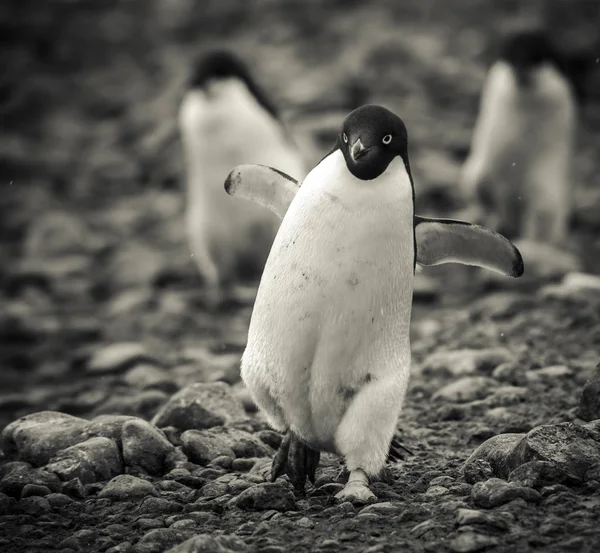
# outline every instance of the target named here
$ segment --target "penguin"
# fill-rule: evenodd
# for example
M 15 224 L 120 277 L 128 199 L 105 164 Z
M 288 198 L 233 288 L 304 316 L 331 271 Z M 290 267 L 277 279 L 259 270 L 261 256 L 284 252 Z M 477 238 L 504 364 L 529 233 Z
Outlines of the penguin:
M 472 136 L 470 153 L 461 170 L 460 186 L 466 200 L 479 205 L 484 214 L 482 218 L 496 230 L 511 238 L 524 238 L 543 242 L 558 246 L 563 245 L 567 237 L 572 201 L 571 165 L 576 121 L 576 100 L 573 87 L 565 73 L 563 61 L 543 29 L 521 29 L 507 35 L 501 46 L 499 57 L 489 70 L 483 86 L 478 115 Z
M 409 333 L 415 266 L 456 262 L 486 267 L 512 277 L 523 275 L 524 267 L 520 253 L 506 238 L 486 228 L 460 221 L 416 217 L 414 211 L 414 186 L 409 163 L 407 130 L 402 120 L 383 106 L 365 105 L 347 114 L 332 150 L 308 174 L 302 184 L 280 170 L 265 166 L 245 165 L 234 168 L 224 183 L 229 194 L 267 207 L 282 220 L 259 284 L 241 364 L 241 375 L 252 396 L 272 427 L 285 435 L 272 463 L 271 480 L 286 473 L 298 491 L 304 491 L 307 478 L 313 482 L 321 451 L 343 455 L 350 479 L 336 498 L 366 503 L 376 499 L 368 485 L 380 472 L 386 461 L 408 384 L 411 359 Z
M 302 157 L 285 127 L 274 104 L 252 76 L 246 64 L 233 52 L 217 50 L 206 53 L 199 59 L 179 109 L 179 125 L 186 167 L 186 206 L 185 221 L 187 238 L 192 256 L 210 294 L 219 297 L 224 287 L 236 280 L 258 280 L 280 222 L 274 215 L 255 205 L 250 208 L 241 201 L 233 202 L 224 192 L 222 184 L 232 166 L 244 163 L 274 163 L 290 174 L 301 179 L 307 173 Z

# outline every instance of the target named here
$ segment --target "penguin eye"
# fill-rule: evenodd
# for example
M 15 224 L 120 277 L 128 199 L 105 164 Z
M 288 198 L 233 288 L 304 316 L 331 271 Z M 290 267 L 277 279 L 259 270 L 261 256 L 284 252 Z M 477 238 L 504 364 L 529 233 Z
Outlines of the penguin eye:
M 345 132 L 344 134 L 343 132 L 342 136 L 344 143 L 348 144 L 348 138 Z
M 392 135 L 390 134 L 388 134 L 384 136 L 382 140 L 383 144 L 388 145 L 392 140 Z

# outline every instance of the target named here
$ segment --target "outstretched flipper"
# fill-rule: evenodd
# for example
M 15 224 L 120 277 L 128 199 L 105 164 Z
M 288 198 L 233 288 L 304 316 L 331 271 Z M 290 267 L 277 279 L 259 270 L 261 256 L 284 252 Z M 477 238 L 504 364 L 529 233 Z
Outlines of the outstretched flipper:
M 510 241 L 500 234 L 482 226 L 456 220 L 425 218 L 415 216 L 415 235 L 417 250 L 416 260 L 418 264 L 428 266 L 437 265 L 451 262 L 482 267 L 515 278 L 520 277 L 524 271 L 524 264 L 520 252 Z
M 320 458 L 320 452 L 312 449 L 301 442 L 292 432 L 288 432 L 284 438 L 273 460 L 271 474 L 271 481 L 274 482 L 280 475 L 287 474 L 295 489 L 301 493 L 305 492 L 305 483 L 307 477 L 314 485 L 315 479 L 316 471 Z
M 282 219 L 293 199 L 300 185 L 295 179 L 276 169 L 258 164 L 246 164 L 237 166 L 231 171 L 225 182 L 225 189 L 228 194 L 251 201 L 269 209 Z

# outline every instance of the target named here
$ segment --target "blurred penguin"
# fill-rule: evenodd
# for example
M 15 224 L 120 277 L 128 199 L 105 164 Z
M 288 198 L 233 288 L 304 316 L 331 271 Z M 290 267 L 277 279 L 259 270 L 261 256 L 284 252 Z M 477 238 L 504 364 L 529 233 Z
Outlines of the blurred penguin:
M 240 164 L 252 163 L 278 167 L 301 181 L 307 173 L 298 150 L 284 126 L 274 105 L 255 81 L 245 64 L 235 54 L 225 51 L 213 51 L 200 57 L 179 111 L 179 125 L 182 139 L 187 175 L 186 227 L 190 250 L 208 290 L 218 298 L 224 287 L 238 280 L 254 280 L 260 277 L 280 222 L 270 211 L 237 199 L 233 202 L 223 188 L 223 183 L 232 168 Z
M 572 86 L 565 75 L 562 62 L 546 34 L 538 28 L 513 32 L 504 39 L 498 59 L 489 70 L 483 89 L 478 117 L 472 138 L 471 153 L 462 170 L 461 185 L 467 198 L 480 204 L 483 209 L 485 222 L 510 238 L 520 237 L 558 245 L 563 244 L 567 236 L 572 200 L 571 164 L 576 118 L 575 98 Z

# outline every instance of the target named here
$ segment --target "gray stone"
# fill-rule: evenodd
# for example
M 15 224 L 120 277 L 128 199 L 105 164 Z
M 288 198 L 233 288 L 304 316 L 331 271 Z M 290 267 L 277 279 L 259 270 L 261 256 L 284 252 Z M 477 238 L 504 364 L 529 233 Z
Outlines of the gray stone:
M 45 497 L 34 496 L 28 497 L 22 499 L 19 503 L 20 508 L 22 512 L 33 517 L 38 517 L 42 515 L 51 511 L 51 505 Z
M 160 430 L 147 422 L 140 419 L 128 420 L 123 426 L 122 437 L 123 459 L 126 465 L 139 467 L 150 474 L 155 475 L 161 475 L 166 466 L 169 454 L 174 454 L 175 449 Z
M 127 371 L 123 378 L 126 383 L 133 387 L 143 389 L 148 387 L 157 385 L 170 380 L 170 375 L 166 370 L 149 363 L 141 363 L 137 364 Z
M 114 500 L 127 501 L 136 500 L 150 496 L 159 496 L 158 492 L 152 483 L 146 480 L 130 475 L 123 474 L 115 477 L 99 492 L 98 497 L 105 498 L 109 498 Z
M 541 495 L 533 489 L 516 485 L 497 478 L 492 478 L 486 481 L 475 483 L 472 489 L 472 496 L 476 505 L 485 508 L 493 508 L 518 498 L 528 501 L 538 501 Z
M 31 463 L 35 466 L 45 465 L 56 453 L 80 442 L 86 439 L 85 432 L 89 425 L 88 421 L 67 414 L 50 411 L 42 411 L 25 416 L 8 425 L 2 432 L 2 449 L 9 458 L 14 458 Z
M 87 370 L 92 373 L 110 373 L 123 371 L 137 363 L 154 361 L 144 346 L 139 343 L 122 342 L 109 345 L 96 350 L 87 365 Z
M 493 475 L 500 477 L 508 477 L 511 471 L 518 466 L 520 459 L 515 453 L 516 448 L 520 445 L 526 434 L 517 433 L 512 434 L 501 434 L 488 439 L 475 450 L 467 460 L 463 466 L 463 470 L 465 478 L 469 483 L 474 483 Z M 488 470 L 482 465 L 482 461 L 488 464 L 492 472 L 488 475 Z
M 382 502 L 365 506 L 359 511 L 359 515 L 367 513 L 374 513 L 386 516 L 395 514 L 400 512 L 404 506 L 390 502 Z
M 487 349 L 465 349 L 446 351 L 437 351 L 428 356 L 423 363 L 422 368 L 424 374 L 444 376 L 464 376 L 473 375 L 477 373 L 490 374 L 498 366 L 503 363 L 512 361 L 516 358 L 510 351 L 504 348 L 489 348 Z
M 590 421 L 600 419 L 600 363 L 598 363 L 593 374 L 585 384 L 583 388 L 579 402 L 578 415 L 582 420 Z
M 179 503 L 159 497 L 147 497 L 142 503 L 139 508 L 140 513 L 156 515 L 163 514 L 172 514 L 181 512 L 184 508 Z
M 433 395 L 432 399 L 446 401 L 456 403 L 465 403 L 485 398 L 497 387 L 497 383 L 494 379 L 483 376 L 466 376 L 448 384 L 439 390 Z
M 185 531 L 168 528 L 160 528 L 151 530 L 142 537 L 134 547 L 135 553 L 162 553 L 184 541 L 190 535 Z
M 215 536 L 207 534 L 199 534 L 172 548 L 166 553 L 244 553 L 249 551 L 249 547 L 240 539 L 235 536 Z
M 567 475 L 558 467 L 554 464 L 546 461 L 530 461 L 519 466 L 512 471 L 509 476 L 509 481 L 521 486 L 525 486 L 533 488 L 540 488 L 550 485 L 563 482 L 567 479 Z
M 295 501 L 294 494 L 288 489 L 284 488 L 278 483 L 266 483 L 255 485 L 241 492 L 240 495 L 233 500 L 233 504 L 241 509 L 255 511 L 269 510 L 271 509 L 283 512 L 295 509 Z
M 227 384 L 220 382 L 200 383 L 190 385 L 176 393 L 159 411 L 151 421 L 159 427 L 172 426 L 180 430 L 199 429 L 204 429 L 231 423 L 246 421 L 247 417 L 243 406 L 233 393 Z
M 6 474 L 0 482 L 0 492 L 4 493 L 10 496 L 17 498 L 21 497 L 24 488 L 28 485 L 33 485 L 46 487 L 53 492 L 59 492 L 61 489 L 61 484 L 59 478 L 54 474 L 43 469 L 31 469 L 26 466 L 18 467 Z
M 459 526 L 470 526 L 474 525 L 487 527 L 493 530 L 504 531 L 509 531 L 511 523 L 514 521 L 514 517 L 508 512 L 496 512 L 498 511 L 486 512 L 465 508 L 460 508 L 456 510 L 456 524 Z
M 111 439 L 121 446 L 122 444 L 122 437 L 123 425 L 127 422 L 133 420 L 137 420 L 137 417 L 126 415 L 100 415 L 93 418 L 85 431 L 85 437 L 103 437 Z
M 147 419 L 151 418 L 168 399 L 169 395 L 162 391 L 155 389 L 146 389 L 128 395 L 122 394 L 108 397 L 108 400 L 100 405 L 94 410 L 94 414 L 98 416 L 105 415 L 115 415 L 120 414 Z
M 70 505 L 74 503 L 74 500 L 62 493 L 52 493 L 45 497 L 53 508 L 58 509 L 66 505 Z
M 107 438 L 97 437 L 87 440 L 57 453 L 47 466 L 47 470 L 56 473 L 64 482 L 74 478 L 79 478 L 82 483 L 89 483 L 101 480 L 107 480 L 121 473 L 123 469 L 121 457 L 115 442 Z
M 593 435 L 586 429 L 571 423 L 560 423 L 553 425 L 542 425 L 531 430 L 517 447 L 515 453 L 520 460 L 517 464 L 535 460 L 546 461 L 554 465 L 569 477 L 577 481 L 583 481 L 587 470 L 597 464 L 600 457 L 600 443 L 595 440 Z
M 53 492 L 45 485 L 33 484 L 28 484 L 23 487 L 21 494 L 21 498 L 31 497 L 36 496 L 46 496 Z
M 450 551 L 454 553 L 472 553 L 484 550 L 497 545 L 500 543 L 498 538 L 481 534 L 471 531 L 462 532 L 452 539 L 449 544 Z

